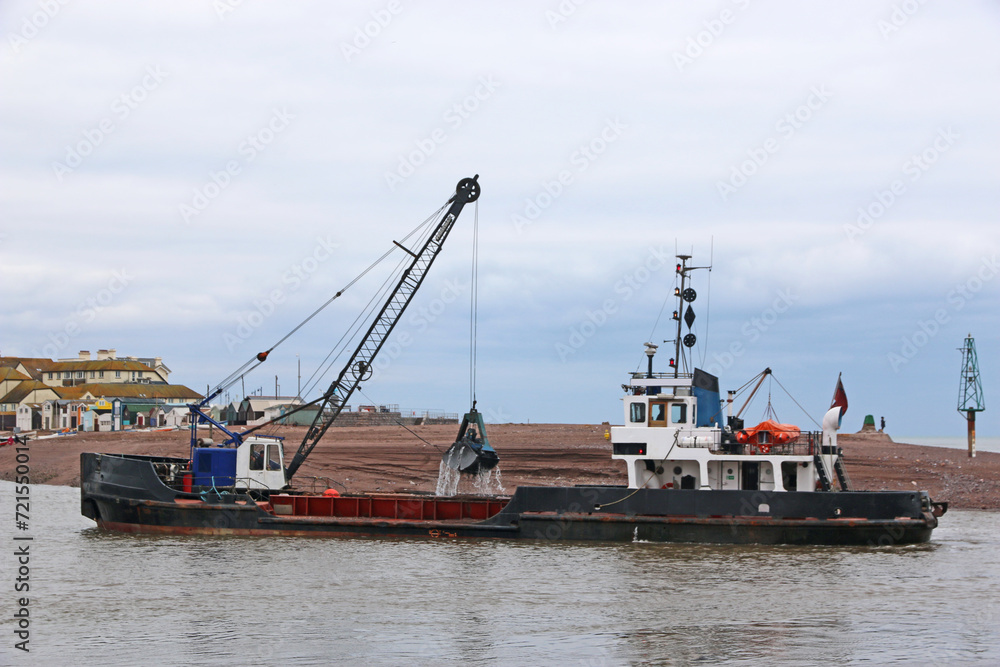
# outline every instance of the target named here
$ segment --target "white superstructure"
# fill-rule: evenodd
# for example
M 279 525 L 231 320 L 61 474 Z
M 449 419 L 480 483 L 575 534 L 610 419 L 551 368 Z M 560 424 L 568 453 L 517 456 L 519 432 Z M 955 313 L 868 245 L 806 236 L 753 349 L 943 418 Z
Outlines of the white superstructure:
M 807 492 L 830 487 L 835 476 L 845 486 L 836 440 L 840 408 L 833 407 L 825 417 L 823 433 L 744 429 L 740 420 L 729 417 L 727 426 L 722 426 L 723 402 L 719 398 L 717 377 L 696 369 L 694 374 L 635 373 L 625 387 L 624 424 L 610 429 L 614 458 L 626 462 L 629 488 L 792 491 Z

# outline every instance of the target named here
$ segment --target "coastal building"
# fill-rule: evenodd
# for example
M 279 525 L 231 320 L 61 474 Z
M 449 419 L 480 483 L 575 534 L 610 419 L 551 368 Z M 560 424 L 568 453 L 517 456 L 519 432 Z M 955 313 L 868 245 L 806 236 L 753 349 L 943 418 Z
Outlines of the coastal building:
M 46 401 L 56 400 L 60 398 L 60 394 L 52 388 L 36 380 L 31 379 L 18 382 L 0 400 L 0 430 L 12 430 L 16 425 L 17 407 L 23 404 L 41 404 Z
M 22 374 L 32 379 L 40 381 L 47 370 L 56 362 L 50 359 L 40 358 L 4 357 L 0 354 L 0 368 L 12 368 Z
M 23 403 L 17 406 L 15 428 L 21 431 L 28 431 L 41 429 L 43 424 L 42 417 L 41 404 L 37 403 Z
M 266 423 L 270 418 L 266 415 L 270 409 L 272 415 L 285 414 L 282 412 L 275 412 L 278 408 L 302 405 L 302 400 L 297 397 L 265 396 L 248 396 L 240 404 L 234 424 L 251 426 Z
M 295 408 L 300 406 L 301 402 L 297 403 L 280 404 L 269 407 L 265 410 L 264 421 L 272 421 L 277 424 L 284 425 L 290 425 L 309 426 L 313 423 L 320 408 L 316 405 L 311 406 L 292 412 Z
M 170 369 L 164 364 L 161 357 L 119 357 L 115 349 L 101 349 L 94 356 L 88 351 L 81 351 L 76 358 L 53 360 L 49 359 L 0 356 L 0 430 L 104 430 L 145 427 L 163 423 L 160 414 L 161 407 L 200 401 L 203 396 L 183 385 L 168 384 Z M 114 401 L 118 401 L 121 412 L 114 415 Z
M 116 350 L 99 350 L 95 357 L 88 351 L 81 351 L 76 359 L 61 359 L 39 370 L 41 380 L 51 386 L 76 386 L 91 383 L 116 383 L 167 384 L 170 371 L 162 362 L 161 357 L 149 358 L 126 357 L 120 359 L 116 357 Z
M 190 426 L 190 411 L 187 404 L 163 404 L 158 407 L 155 426 L 160 427 L 172 427 L 177 428 Z

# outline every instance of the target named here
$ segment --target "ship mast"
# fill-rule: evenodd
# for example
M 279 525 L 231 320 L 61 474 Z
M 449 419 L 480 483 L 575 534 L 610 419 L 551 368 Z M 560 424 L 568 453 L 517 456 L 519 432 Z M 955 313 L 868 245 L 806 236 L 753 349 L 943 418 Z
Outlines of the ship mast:
M 711 270 L 712 266 L 687 266 L 687 262 L 691 259 L 691 255 L 678 254 L 676 259 L 680 260 L 676 265 L 675 270 L 680 278 L 679 286 L 675 287 L 674 295 L 678 300 L 678 308 L 673 311 L 673 318 L 677 324 L 675 340 L 675 357 L 669 362 L 673 366 L 675 379 L 679 376 L 682 364 L 685 374 L 693 372 L 693 362 L 690 368 L 688 361 L 681 346 L 692 348 L 697 342 L 697 336 L 690 331 L 696 318 L 694 311 L 691 305 L 697 298 L 697 292 L 689 286 L 689 272 L 700 269 L 706 269 Z M 686 324 L 689 332 L 682 337 L 682 323 Z

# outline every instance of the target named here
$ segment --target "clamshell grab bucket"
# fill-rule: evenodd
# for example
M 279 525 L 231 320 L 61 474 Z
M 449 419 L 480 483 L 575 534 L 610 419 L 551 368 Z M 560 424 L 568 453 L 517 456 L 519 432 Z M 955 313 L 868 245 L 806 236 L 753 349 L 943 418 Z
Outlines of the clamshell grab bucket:
M 485 425 L 481 414 L 473 408 L 469 413 L 465 414 L 456 441 L 442 456 L 442 461 L 448 466 L 462 473 L 476 474 L 490 470 L 498 465 L 499 457 L 497 453 L 490 445 L 486 434 Z

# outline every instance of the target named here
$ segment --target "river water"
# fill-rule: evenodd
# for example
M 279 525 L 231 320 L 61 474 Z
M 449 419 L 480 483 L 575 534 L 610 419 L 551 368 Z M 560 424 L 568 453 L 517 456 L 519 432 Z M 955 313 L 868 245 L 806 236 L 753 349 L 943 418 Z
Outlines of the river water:
M 0 631 L 0 663 L 49 665 L 412 664 L 442 665 L 813 664 L 1000 664 L 1000 513 L 950 511 L 928 545 L 870 548 L 515 542 L 463 542 L 396 539 L 225 538 L 116 535 L 100 531 L 79 514 L 79 489 L 32 485 L 29 531 L 15 530 L 13 484 L 0 481 L 0 556 L 4 608 Z M 14 535 L 30 537 L 29 654 L 15 649 L 16 570 Z

